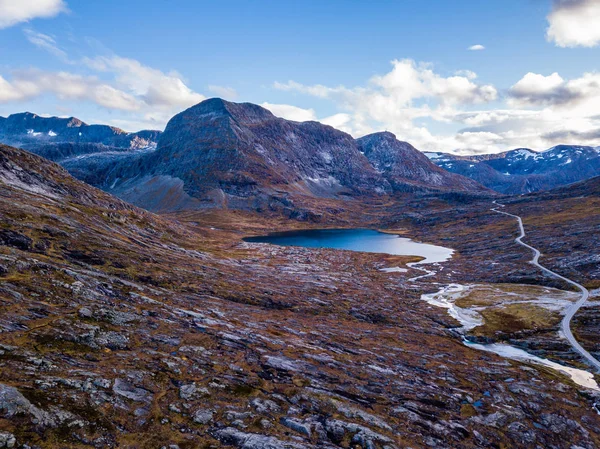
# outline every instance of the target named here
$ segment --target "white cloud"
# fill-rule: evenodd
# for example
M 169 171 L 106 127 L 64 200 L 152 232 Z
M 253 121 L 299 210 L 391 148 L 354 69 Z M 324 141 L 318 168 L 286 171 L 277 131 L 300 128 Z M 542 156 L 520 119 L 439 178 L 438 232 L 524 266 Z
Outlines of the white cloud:
M 352 133 L 352 115 L 344 113 L 339 113 L 319 120 L 318 121 L 324 124 L 328 125 L 345 132 Z
M 18 91 L 11 83 L 1 76 L 0 77 L 0 103 L 4 103 L 9 102 L 23 100 L 27 96 L 23 93 Z
M 460 70 L 455 73 L 458 76 L 463 76 L 470 80 L 473 80 L 477 78 L 477 74 L 474 72 L 470 70 Z
M 19 23 L 24 22 L 37 18 L 50 18 L 68 10 L 66 4 L 63 0 L 0 0 L 0 29 L 9 27 Z
M 557 102 L 563 102 L 571 100 L 568 92 L 564 87 L 565 83 L 564 79 L 556 72 L 548 76 L 529 72 L 520 80 L 510 88 L 509 95 L 518 103 L 541 104 Z
M 492 85 L 478 85 L 472 81 L 472 74 L 468 77 L 459 75 L 444 77 L 435 73 L 428 64 L 418 64 L 410 59 L 392 61 L 393 67 L 392 71 L 382 76 L 376 76 L 371 79 L 371 84 L 381 89 L 385 93 L 401 104 L 410 104 L 413 100 L 421 98 L 434 98 L 443 103 L 459 103 L 463 104 L 488 102 L 497 98 L 497 90 Z
M 467 76 L 459 75 L 444 77 L 435 73 L 428 64 L 418 64 L 412 60 L 392 60 L 392 70 L 384 75 L 371 77 L 368 88 L 359 87 L 351 89 L 341 86 L 331 88 L 323 85 L 316 85 L 308 86 L 292 81 L 285 83 L 275 83 L 274 87 L 280 90 L 297 91 L 321 98 L 338 98 L 350 103 L 368 97 L 381 103 L 388 103 L 392 106 L 407 106 L 419 99 L 433 99 L 445 104 L 472 104 L 489 102 L 497 99 L 497 91 L 493 86 L 477 84 L 473 82 L 477 75 L 469 71 Z
M 593 102 L 595 104 L 590 106 L 597 111 L 597 105 L 600 100 L 600 73 L 585 73 L 582 77 L 566 81 L 556 72 L 548 76 L 532 73 L 527 74 L 513 86 L 509 89 L 509 94 L 512 104 L 523 105 L 546 105 L 556 107 L 560 106 L 573 108 Z
M 20 101 L 37 97 L 47 94 L 52 94 L 62 100 L 91 101 L 105 108 L 126 111 L 135 111 L 141 109 L 142 103 L 132 95 L 100 81 L 95 77 L 86 77 L 66 72 L 45 72 L 35 69 L 15 72 L 10 82 L 0 76 L 0 102 Z
M 455 119 L 469 126 L 464 132 L 494 132 L 504 138 L 503 146 L 528 146 L 539 149 L 560 143 L 596 145 L 600 144 L 600 117 L 597 106 L 600 102 L 600 73 L 584 73 L 581 77 L 568 80 L 564 79 L 557 72 L 546 76 L 529 72 L 508 91 L 507 105 L 515 109 L 469 112 L 460 114 Z
M 29 42 L 38 47 L 50 53 L 58 58 L 64 62 L 70 63 L 69 59 L 66 52 L 60 48 L 58 46 L 54 38 L 48 35 L 41 33 L 35 31 L 29 28 L 24 28 L 24 33 Z
M 561 47 L 592 47 L 600 44 L 600 1 L 596 0 L 554 0 L 554 4 L 551 12 L 547 17 L 549 24 L 547 31 L 547 39 L 552 42 Z
M 209 85 L 208 90 L 219 97 L 229 101 L 235 100 L 238 96 L 237 91 L 233 88 L 224 86 L 214 85 Z
M 136 116 L 120 119 L 123 123 L 144 124 L 152 128 L 162 128 L 172 116 L 184 109 L 203 101 L 206 97 L 188 87 L 179 74 L 173 71 L 168 73 L 145 65 L 136 60 L 115 55 L 86 58 L 76 62 L 70 59 L 67 53 L 61 49 L 53 37 L 28 28 L 23 31 L 28 40 L 36 46 L 54 55 L 62 61 L 72 66 L 79 65 L 81 69 L 90 69 L 105 78 L 113 78 L 108 81 L 103 81 L 97 76 L 85 76 L 73 73 L 64 72 L 52 73 L 35 69 L 14 72 L 12 81 L 0 80 L 0 102 L 25 100 L 47 94 L 52 94 L 61 99 L 89 101 L 109 110 L 136 112 Z M 237 95 L 233 89 L 220 91 L 231 97 Z
M 156 129 L 163 128 L 169 119 L 178 112 L 203 100 L 204 96 L 193 91 L 185 85 L 181 79 L 174 74 L 165 74 L 158 70 L 144 66 L 137 61 L 116 57 L 109 60 L 88 60 L 88 65 L 104 72 L 111 70 L 115 73 L 115 84 L 104 81 L 96 76 L 87 76 L 66 72 L 47 72 L 37 69 L 20 70 L 14 71 L 10 80 L 0 76 L 0 103 L 24 101 L 46 95 L 53 95 L 60 100 L 89 101 L 105 109 L 132 113 L 136 116 L 114 121 Z
M 175 108 L 184 109 L 200 102 L 206 97 L 190 89 L 176 72 L 165 73 L 157 69 L 146 66 L 136 60 L 117 56 L 99 57 L 91 59 L 87 58 L 83 61 L 90 67 L 98 71 L 115 73 L 115 82 L 123 88 L 130 91 L 150 107 L 156 108 L 171 109 Z
M 485 50 L 485 46 L 484 46 L 480 44 L 476 44 L 469 47 L 468 48 L 469 51 L 480 51 Z
M 276 116 L 290 120 L 299 122 L 310 121 L 316 120 L 316 115 L 314 109 L 305 109 L 291 105 L 283 104 L 262 103 L 261 106 L 269 110 Z

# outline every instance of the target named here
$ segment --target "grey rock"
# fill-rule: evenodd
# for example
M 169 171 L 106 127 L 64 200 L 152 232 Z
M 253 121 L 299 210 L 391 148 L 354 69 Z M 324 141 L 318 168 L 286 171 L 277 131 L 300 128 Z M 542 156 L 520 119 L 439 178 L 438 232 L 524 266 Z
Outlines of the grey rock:
M 500 412 L 495 412 L 495 413 L 483 416 L 475 416 L 469 419 L 478 424 L 491 427 L 498 428 L 502 427 L 506 424 L 508 420 L 508 416 L 504 413 Z
M 90 309 L 86 307 L 81 307 L 83 308 L 79 309 L 78 314 L 81 318 L 92 318 L 93 314 L 91 310 Z
M 337 410 L 349 418 L 360 418 L 365 422 L 370 425 L 374 425 L 383 429 L 391 430 L 391 427 L 382 419 L 376 416 L 354 407 L 351 407 L 336 400 L 331 400 L 332 404 L 336 406 Z
M 195 412 L 194 413 L 192 417 L 193 421 L 198 424 L 207 424 L 212 421 L 214 414 L 214 412 L 210 410 L 200 409 Z
M 251 401 L 251 404 L 255 409 L 258 413 L 262 414 L 273 413 L 277 413 L 281 411 L 281 407 L 276 403 L 273 400 L 256 398 Z
M 0 412 L 4 417 L 9 419 L 15 416 L 21 415 L 30 416 L 33 423 L 45 427 L 47 426 L 52 427 L 56 425 L 57 421 L 51 414 L 36 407 L 15 388 L 0 383 Z
M 196 385 L 197 384 L 193 383 L 192 384 L 182 385 L 180 388 L 179 393 L 179 397 L 184 400 L 190 400 L 194 398 L 195 397 L 198 390 Z
M 136 387 L 129 382 L 121 379 L 115 379 L 113 386 L 113 391 L 117 394 L 124 397 L 137 402 L 150 402 L 152 398 L 152 393 L 145 389 Z
M 284 441 L 277 438 L 258 434 L 246 433 L 234 428 L 225 428 L 214 433 L 215 437 L 224 444 L 233 445 L 240 449 L 307 449 L 312 447 L 312 446 L 301 444 L 294 442 Z
M 280 420 L 281 424 L 289 428 L 310 438 L 311 434 L 311 429 L 310 424 L 303 423 L 302 421 L 292 418 L 285 418 L 285 417 Z
M 16 439 L 14 435 L 8 432 L 0 432 L 0 448 L 11 448 L 15 447 L 16 443 Z
M 336 444 L 342 441 L 347 433 L 353 434 L 353 441 L 364 446 L 368 441 L 382 443 L 394 443 L 391 439 L 364 426 L 335 419 L 328 419 L 325 424 L 326 431 L 332 436 L 332 439 Z

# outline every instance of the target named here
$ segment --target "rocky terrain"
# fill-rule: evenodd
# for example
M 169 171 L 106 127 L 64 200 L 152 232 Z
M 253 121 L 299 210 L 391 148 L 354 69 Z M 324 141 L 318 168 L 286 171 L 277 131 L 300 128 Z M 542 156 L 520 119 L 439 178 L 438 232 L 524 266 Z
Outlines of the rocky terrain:
M 428 153 L 429 158 L 440 167 L 453 173 L 459 174 L 470 178 L 497 192 L 508 194 L 521 194 L 552 189 L 564 185 L 588 179 L 600 175 L 600 148 L 566 145 L 559 145 L 543 152 L 536 152 L 529 149 L 523 148 L 497 154 L 466 156 L 459 156 L 443 153 Z
M 538 281 L 503 234 L 515 234 L 510 222 L 483 214 L 488 251 L 481 253 L 482 236 L 453 242 L 459 250 L 450 267 L 435 278 L 411 283 L 408 279 L 418 274 L 414 269 L 391 274 L 379 271 L 385 266 L 405 266 L 412 258 L 329 250 L 275 247 L 242 242 L 243 235 L 291 225 L 286 220 L 268 220 L 243 212 L 202 212 L 160 217 L 146 212 L 72 178 L 63 168 L 20 150 L 2 146 L 0 152 L 0 299 L 3 303 L 0 330 L 0 444 L 6 447 L 106 447 L 371 448 L 474 447 L 593 448 L 600 445 L 600 422 L 593 406 L 598 394 L 575 385 L 568 377 L 543 367 L 515 362 L 464 346 L 453 330 L 457 324 L 443 310 L 431 307 L 419 298 L 452 270 L 457 278 L 466 277 L 471 258 L 505 266 L 511 280 L 522 274 Z M 460 213 L 475 214 L 473 205 L 452 196 L 423 198 L 418 203 Z M 388 220 L 412 233 L 411 220 L 422 224 L 434 218 L 418 207 L 406 216 L 406 205 Z M 361 216 L 345 210 L 339 220 L 375 217 L 387 204 L 365 204 Z M 430 229 L 455 226 L 447 220 L 460 216 L 440 213 Z M 503 270 L 472 271 L 481 283 Z M 450 244 L 451 234 L 439 231 L 436 238 Z

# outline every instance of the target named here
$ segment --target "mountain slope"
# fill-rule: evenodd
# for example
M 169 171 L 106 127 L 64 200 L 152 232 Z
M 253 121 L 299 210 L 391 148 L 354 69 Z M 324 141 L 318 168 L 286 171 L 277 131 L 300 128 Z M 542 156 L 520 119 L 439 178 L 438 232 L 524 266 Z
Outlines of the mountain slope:
M 15 144 L 59 163 L 77 178 L 149 210 L 165 212 L 216 207 L 260 211 L 275 211 L 291 216 L 314 214 L 323 200 L 346 200 L 356 198 L 380 197 L 398 192 L 464 192 L 477 194 L 486 191 L 481 185 L 438 168 L 409 144 L 397 141 L 392 134 L 379 133 L 356 140 L 347 134 L 317 122 L 294 122 L 279 118 L 260 106 L 248 103 L 238 104 L 215 98 L 203 102 L 173 117 L 163 133 L 148 131 L 130 134 L 116 128 L 98 125 L 90 126 L 74 118 L 43 118 L 30 113 L 14 114 L 0 121 L 0 140 Z
M 441 153 L 427 153 L 431 160 L 439 166 L 449 171 L 466 176 L 498 192 L 510 194 L 519 194 L 552 189 L 556 187 L 587 179 L 600 175 L 600 148 L 577 146 L 560 145 L 543 152 L 536 152 L 523 148 L 492 155 L 460 156 Z
M 440 168 L 433 163 L 421 152 L 408 143 L 397 140 L 394 134 L 387 132 L 382 132 L 365 136 L 356 140 L 359 148 L 375 168 L 379 172 L 387 179 L 395 190 L 402 191 L 413 191 L 421 189 L 455 191 L 485 191 L 482 185 L 468 178 L 452 173 Z

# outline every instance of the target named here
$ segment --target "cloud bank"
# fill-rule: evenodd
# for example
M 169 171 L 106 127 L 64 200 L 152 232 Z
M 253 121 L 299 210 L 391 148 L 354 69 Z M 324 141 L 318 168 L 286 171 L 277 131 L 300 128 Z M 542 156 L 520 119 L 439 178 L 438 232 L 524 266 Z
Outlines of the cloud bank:
M 600 117 L 596 108 L 600 101 L 600 73 L 587 73 L 578 78 L 566 80 L 557 73 L 546 75 L 529 72 L 503 93 L 490 84 L 478 82 L 475 72 L 462 71 L 450 76 L 444 76 L 436 72 L 431 65 L 408 60 L 394 60 L 390 72 L 374 76 L 361 86 L 328 86 L 323 84 L 305 85 L 296 81 L 276 82 L 274 88 L 330 101 L 340 110 L 339 114 L 319 120 L 357 136 L 385 129 L 427 151 L 446 151 L 464 154 L 498 152 L 526 145 L 538 149 L 544 149 L 558 143 L 598 144 L 600 129 Z M 278 105 L 279 110 L 283 111 L 285 105 Z

